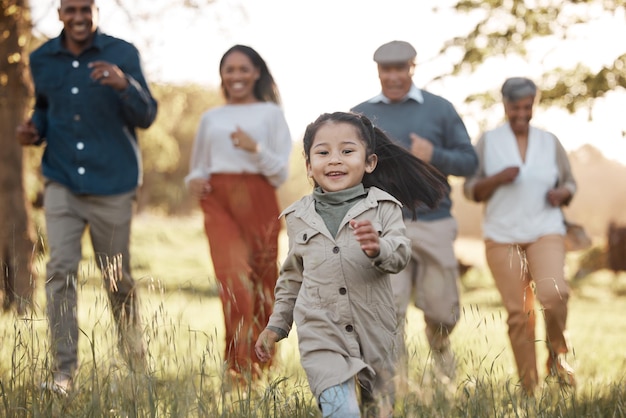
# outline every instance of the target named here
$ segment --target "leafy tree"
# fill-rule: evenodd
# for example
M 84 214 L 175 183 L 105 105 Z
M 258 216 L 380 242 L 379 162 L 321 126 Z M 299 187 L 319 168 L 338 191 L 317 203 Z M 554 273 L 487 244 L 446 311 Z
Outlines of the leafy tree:
M 442 54 L 454 51 L 459 52 L 459 59 L 454 63 L 450 72 L 444 76 L 466 75 L 495 57 L 528 57 L 528 45 L 534 42 L 561 42 L 571 37 L 576 30 L 589 24 L 594 20 L 607 15 L 611 16 L 626 6 L 626 1 L 622 0 L 480 0 L 459 0 L 452 7 L 458 12 L 477 17 L 477 24 L 467 35 L 454 38 L 445 43 L 441 51 Z M 559 68 L 546 69 L 538 83 L 541 88 L 541 104 L 548 106 L 560 106 L 573 113 L 582 108 L 589 108 L 593 106 L 593 101 L 620 87 L 626 89 L 626 52 L 613 58 L 613 62 L 597 70 L 593 70 L 585 63 L 586 53 L 581 50 L 579 62 L 572 68 Z M 479 100 L 488 106 L 499 100 L 488 93 L 468 97 L 468 101 Z

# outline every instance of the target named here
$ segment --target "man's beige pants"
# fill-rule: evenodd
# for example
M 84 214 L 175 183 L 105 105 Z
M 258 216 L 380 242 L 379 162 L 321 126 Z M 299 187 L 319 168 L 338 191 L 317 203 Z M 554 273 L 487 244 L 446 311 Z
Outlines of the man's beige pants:
M 408 356 L 405 339 L 406 317 L 408 306 L 412 302 L 423 311 L 426 325 L 426 335 L 431 349 L 441 351 L 449 345 L 449 336 L 458 321 L 460 307 L 458 283 L 458 264 L 454 251 L 454 241 L 457 235 L 457 221 L 450 217 L 445 219 L 430 221 L 411 221 L 405 220 L 407 237 L 411 240 L 412 255 L 409 263 L 405 269 L 399 273 L 391 276 L 391 282 L 397 311 L 398 325 L 398 375 L 406 379 Z
M 84 231 L 88 226 L 95 257 L 94 263 L 101 270 L 114 317 L 118 327 L 120 346 L 124 347 L 123 341 L 126 334 L 133 334 L 135 339 L 140 327 L 135 285 L 130 273 L 129 243 L 132 213 L 135 191 L 113 196 L 77 195 L 55 182 L 48 182 L 45 189 L 44 203 L 49 253 L 50 258 L 47 264 L 47 277 L 45 285 L 52 351 L 54 359 L 54 376 L 61 378 L 72 378 L 78 364 L 77 348 L 78 343 L 77 296 L 77 284 L 78 266 L 82 256 L 81 242 Z M 139 347 L 127 347 L 133 349 L 142 350 L 144 346 Z

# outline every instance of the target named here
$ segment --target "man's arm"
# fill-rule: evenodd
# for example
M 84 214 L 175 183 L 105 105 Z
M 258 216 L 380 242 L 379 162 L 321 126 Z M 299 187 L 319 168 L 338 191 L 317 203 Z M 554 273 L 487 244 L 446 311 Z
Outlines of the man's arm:
M 435 147 L 432 154 L 431 163 L 443 173 L 447 175 L 462 176 L 468 176 L 474 174 L 478 166 L 478 160 L 473 146 L 465 126 L 461 118 L 451 104 L 447 110 L 443 130 L 443 147 Z
M 145 129 L 149 127 L 155 120 L 157 113 L 157 103 L 151 93 L 146 81 L 142 70 L 141 61 L 139 53 L 135 47 L 131 45 L 131 50 L 124 55 L 128 58 L 119 66 L 123 72 L 124 77 L 127 83 L 127 87 L 123 90 L 118 92 L 122 102 L 124 118 L 130 125 Z

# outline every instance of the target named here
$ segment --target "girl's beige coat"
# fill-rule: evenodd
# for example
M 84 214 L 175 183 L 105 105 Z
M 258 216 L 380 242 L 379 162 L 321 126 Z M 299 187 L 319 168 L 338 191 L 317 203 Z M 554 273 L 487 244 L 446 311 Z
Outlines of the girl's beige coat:
M 328 231 L 323 220 L 316 212 L 312 196 L 306 196 L 284 211 L 289 239 L 289 253 L 282 267 L 276 287 L 276 300 L 274 310 L 268 325 L 289 332 L 294 320 L 297 328 L 301 361 L 307 375 L 312 392 L 319 398 L 322 391 L 334 385 L 339 384 L 358 374 L 360 383 L 376 396 L 392 391 L 395 359 L 395 336 L 397 329 L 395 308 L 389 274 L 401 271 L 408 263 L 410 256 L 410 241 L 406 238 L 400 203 L 386 192 L 372 187 L 365 198 L 349 209 L 334 239 Z M 370 259 L 360 248 L 349 225 L 351 219 L 369 219 L 380 234 L 380 255 Z

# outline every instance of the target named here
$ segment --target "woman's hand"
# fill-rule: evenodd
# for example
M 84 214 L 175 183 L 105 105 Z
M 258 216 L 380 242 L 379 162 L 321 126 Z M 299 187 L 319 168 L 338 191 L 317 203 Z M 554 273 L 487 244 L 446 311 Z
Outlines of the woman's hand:
M 235 131 L 231 133 L 231 139 L 234 146 L 245 151 L 253 153 L 259 153 L 259 144 L 252 139 L 249 135 L 238 126 L 237 126 Z
M 519 174 L 520 168 L 517 166 L 509 166 L 497 173 L 485 178 L 478 180 L 474 186 L 473 191 L 474 200 L 480 202 L 488 200 L 500 186 L 509 184 L 515 181 L 515 180 Z
M 275 347 L 276 342 L 278 338 L 278 334 L 271 330 L 266 328 L 260 334 L 255 345 L 255 352 L 258 358 L 261 362 L 265 362 L 269 361 L 272 357 L 274 353 Z
M 188 188 L 191 195 L 196 199 L 200 200 L 212 191 L 209 181 L 207 179 L 199 178 L 189 180 L 189 184 Z
M 379 255 L 380 251 L 379 238 L 378 231 L 376 231 L 369 220 L 365 220 L 359 221 L 355 220 L 351 220 L 349 225 L 353 228 L 353 232 L 362 249 L 368 257 L 373 258 Z
M 563 187 L 557 187 L 559 188 L 554 188 L 548 191 L 547 196 L 548 201 L 551 206 L 556 207 L 563 205 L 571 196 L 571 192 L 567 188 Z
M 511 166 L 504 169 L 496 174 L 499 184 L 507 184 L 512 183 L 516 179 L 519 174 L 520 168 L 517 166 Z

